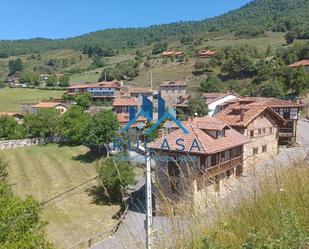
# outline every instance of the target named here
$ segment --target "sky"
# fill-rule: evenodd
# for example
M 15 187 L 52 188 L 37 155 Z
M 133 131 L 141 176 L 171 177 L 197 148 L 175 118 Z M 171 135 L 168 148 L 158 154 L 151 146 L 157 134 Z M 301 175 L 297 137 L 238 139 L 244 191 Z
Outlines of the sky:
M 230 10 L 237 9 L 252 0 L 0 0 L 0 39 L 24 39 L 40 37 L 49 38 L 65 38 L 80 35 L 94 31 L 110 28 L 129 27 L 146 27 L 151 25 L 168 23 L 177 21 L 200 20 L 222 14 Z

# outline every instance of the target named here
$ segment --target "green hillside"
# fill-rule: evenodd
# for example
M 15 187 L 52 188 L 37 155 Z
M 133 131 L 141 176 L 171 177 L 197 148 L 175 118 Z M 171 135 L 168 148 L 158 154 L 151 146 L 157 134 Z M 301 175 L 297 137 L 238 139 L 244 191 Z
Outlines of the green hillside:
M 200 21 L 181 22 L 162 25 L 156 25 L 146 28 L 132 28 L 110 29 L 94 32 L 73 38 L 53 40 L 47 39 L 36 39 L 12 41 L 0 41 L 0 56 L 3 57 L 22 54 L 37 53 L 58 49 L 75 49 L 80 50 L 86 45 L 99 45 L 105 48 L 121 50 L 125 48 L 134 48 L 142 44 L 147 44 L 168 39 L 178 40 L 184 37 L 207 32 L 218 32 L 222 34 L 229 32 L 235 32 L 240 36 L 254 36 L 263 34 L 266 31 L 277 31 L 284 32 L 296 29 L 306 30 L 306 36 L 308 36 L 309 10 L 309 0 L 255 0 L 241 8 L 217 17 Z

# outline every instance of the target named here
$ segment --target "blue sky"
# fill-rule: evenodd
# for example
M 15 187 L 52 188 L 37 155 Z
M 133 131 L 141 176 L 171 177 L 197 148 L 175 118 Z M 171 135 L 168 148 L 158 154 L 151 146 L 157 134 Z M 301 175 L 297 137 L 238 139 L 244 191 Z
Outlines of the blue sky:
M 215 16 L 240 7 L 251 1 L 249 0 L 0 0 L 0 39 L 24 39 L 36 37 L 55 38 L 64 38 L 79 35 L 90 32 L 108 28 L 127 27 L 143 27 L 155 24 L 170 23 L 170 22 L 192 20 L 199 20 Z

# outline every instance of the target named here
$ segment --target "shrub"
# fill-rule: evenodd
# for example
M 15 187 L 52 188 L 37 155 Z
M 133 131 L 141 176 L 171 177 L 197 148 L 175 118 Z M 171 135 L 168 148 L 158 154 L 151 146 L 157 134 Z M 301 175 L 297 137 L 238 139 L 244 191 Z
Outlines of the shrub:
M 116 161 L 112 158 L 108 158 L 101 161 L 98 166 L 97 171 L 99 175 L 100 180 L 111 199 L 114 200 L 121 201 L 123 190 L 125 188 L 129 185 L 135 184 L 135 175 L 133 167 L 127 162 L 123 161 Z

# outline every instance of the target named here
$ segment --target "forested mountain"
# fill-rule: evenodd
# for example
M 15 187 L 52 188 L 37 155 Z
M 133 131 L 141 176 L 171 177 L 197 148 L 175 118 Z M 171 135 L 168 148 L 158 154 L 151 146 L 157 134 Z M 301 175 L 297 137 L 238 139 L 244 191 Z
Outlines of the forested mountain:
M 36 39 L 12 41 L 0 41 L 0 57 L 4 57 L 21 54 L 36 53 L 62 48 L 68 48 L 80 50 L 86 45 L 95 45 L 99 44 L 101 47 L 113 49 L 131 48 L 141 44 L 147 44 L 168 39 L 180 39 L 184 37 L 200 33 L 217 31 L 234 32 L 239 36 L 255 36 L 263 34 L 267 30 L 286 32 L 287 31 L 294 32 L 293 36 L 305 37 L 309 37 L 309 0 L 255 0 L 241 8 L 213 18 L 200 21 L 181 22 L 162 25 L 156 25 L 146 28 L 134 28 L 110 29 L 94 32 L 73 38 L 53 40 L 47 39 Z

